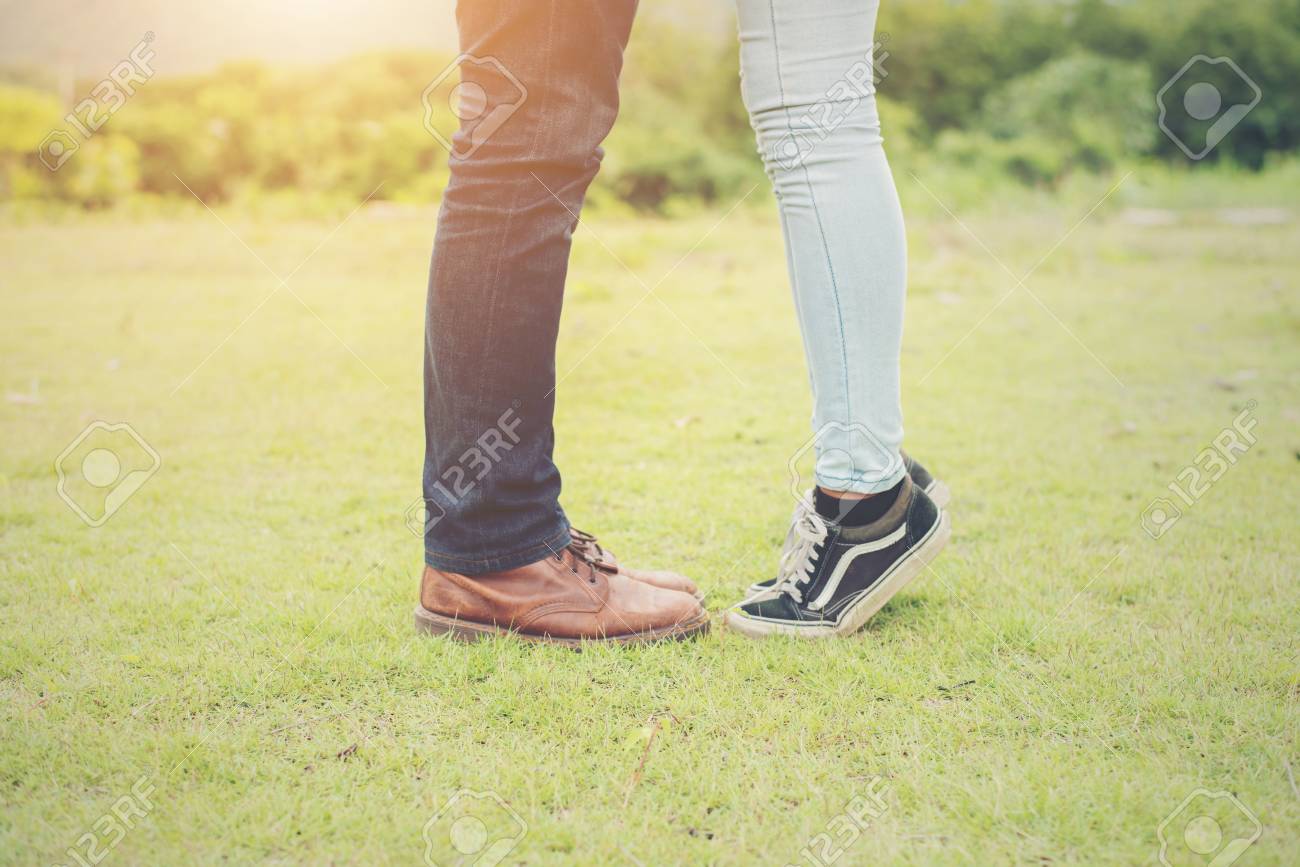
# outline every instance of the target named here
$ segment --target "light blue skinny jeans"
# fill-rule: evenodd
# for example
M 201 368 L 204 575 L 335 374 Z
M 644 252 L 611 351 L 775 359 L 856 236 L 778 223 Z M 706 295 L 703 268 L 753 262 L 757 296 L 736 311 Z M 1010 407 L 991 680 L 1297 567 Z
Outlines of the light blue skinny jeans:
M 792 289 L 812 385 L 816 483 L 829 490 L 874 493 L 893 487 L 905 474 L 899 452 L 903 436 L 899 364 L 906 285 L 906 243 L 900 203 L 882 145 L 873 76 L 873 48 L 877 0 L 737 0 L 743 96 L 778 203 Z

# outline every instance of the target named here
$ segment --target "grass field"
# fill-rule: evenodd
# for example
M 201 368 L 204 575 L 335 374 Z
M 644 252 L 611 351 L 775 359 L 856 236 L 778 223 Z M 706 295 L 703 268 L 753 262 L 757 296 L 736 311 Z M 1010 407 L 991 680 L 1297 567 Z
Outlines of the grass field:
M 954 541 L 930 571 L 854 637 L 822 643 L 752 642 L 721 631 L 683 645 L 576 653 L 507 642 L 462 646 L 416 636 L 411 621 L 421 551 L 405 512 L 419 494 L 421 328 L 432 213 L 367 207 L 347 220 L 270 222 L 200 210 L 170 221 L 93 218 L 0 228 L 0 327 L 5 357 L 0 464 L 0 744 L 0 863 L 187 863 L 456 863 L 454 846 L 499 845 L 513 864 L 818 864 L 842 848 L 834 864 L 1155 864 L 1164 834 L 1170 864 L 1203 864 L 1237 840 L 1243 865 L 1295 863 L 1300 856 L 1300 585 L 1297 581 L 1300 224 L 1250 225 L 1206 211 L 1127 219 L 1114 198 L 1088 216 L 1109 183 L 1080 205 L 949 214 L 907 177 L 912 265 L 904 364 L 907 445 L 953 487 Z M 668 222 L 597 216 L 579 231 L 565 312 L 558 432 L 568 514 L 629 561 L 679 566 L 696 578 L 719 612 L 753 580 L 771 575 L 791 505 L 788 460 L 808 439 L 809 397 L 775 220 L 766 201 Z M 55 458 L 93 421 L 128 422 L 162 463 L 100 528 L 89 528 L 56 492 Z M 1236 419 L 1257 440 L 1211 484 L 1191 482 L 1190 506 L 1167 488 Z M 1158 539 L 1143 531 L 1143 509 L 1163 495 L 1182 512 Z

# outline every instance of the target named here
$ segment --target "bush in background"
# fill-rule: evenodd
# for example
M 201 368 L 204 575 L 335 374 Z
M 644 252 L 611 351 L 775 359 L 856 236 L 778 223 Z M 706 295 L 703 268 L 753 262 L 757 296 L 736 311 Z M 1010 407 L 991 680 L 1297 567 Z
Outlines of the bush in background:
M 1300 0 L 1262 0 L 1240 5 L 1198 0 L 1144 0 L 1137 2 L 1026 0 L 913 0 L 883 4 L 879 29 L 888 35 L 881 99 L 887 148 L 895 162 L 967 171 L 1000 182 L 1055 189 L 1076 174 L 1105 173 L 1140 159 L 1187 165 L 1187 159 L 1156 129 L 1155 91 L 1194 54 L 1227 55 L 1239 61 L 1264 91 L 1264 99 L 1207 159 L 1256 169 L 1296 149 L 1300 135 Z M 187 187 L 209 204 L 292 195 L 357 203 L 367 197 L 398 202 L 431 202 L 447 177 L 447 155 L 423 127 L 422 90 L 450 59 L 412 51 L 363 55 L 314 69 L 277 69 L 258 63 L 231 63 L 211 73 L 151 80 L 55 173 L 44 168 L 35 150 L 68 111 L 36 75 L 0 74 L 0 199 L 66 202 L 89 208 L 188 196 Z M 608 157 L 592 194 L 593 201 L 651 211 L 736 199 L 763 177 L 739 93 L 735 34 L 699 32 L 690 16 L 669 9 L 646 9 L 633 37 L 624 75 L 622 116 L 607 144 Z M 444 129 L 455 125 L 446 101 L 450 80 L 433 101 Z M 75 92 L 89 94 L 95 82 L 80 82 Z

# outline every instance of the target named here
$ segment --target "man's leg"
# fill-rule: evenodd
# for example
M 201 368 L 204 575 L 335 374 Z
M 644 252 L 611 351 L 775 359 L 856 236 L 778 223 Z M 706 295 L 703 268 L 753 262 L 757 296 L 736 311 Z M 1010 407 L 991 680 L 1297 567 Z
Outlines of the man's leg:
M 457 132 L 449 182 L 440 211 L 428 293 L 425 358 L 426 457 L 422 484 L 430 516 L 425 539 L 426 563 L 436 569 L 471 575 L 507 570 L 541 559 L 569 545 L 570 527 L 558 503 L 560 475 L 552 460 L 556 343 L 570 244 L 586 190 L 603 157 L 599 146 L 615 121 L 622 58 L 636 9 L 636 0 L 460 0 L 456 9 L 463 55 L 461 97 L 482 110 Z

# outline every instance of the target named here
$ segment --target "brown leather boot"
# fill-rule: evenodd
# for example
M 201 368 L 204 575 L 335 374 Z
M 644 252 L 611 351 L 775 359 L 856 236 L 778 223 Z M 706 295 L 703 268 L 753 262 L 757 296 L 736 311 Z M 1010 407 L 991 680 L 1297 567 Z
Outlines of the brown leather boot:
M 675 572 L 663 570 L 640 570 L 621 565 L 613 553 L 599 544 L 595 536 L 576 528 L 571 528 L 571 534 L 574 544 L 584 550 L 589 559 L 604 563 L 630 578 L 660 587 L 690 594 L 700 601 L 704 602 L 704 595 L 690 579 Z
M 630 578 L 613 566 L 591 556 L 588 548 L 576 543 L 555 555 L 519 568 L 473 577 L 426 567 L 421 581 L 420 604 L 415 613 L 416 626 L 423 631 L 469 641 L 500 634 L 515 634 L 522 639 L 576 647 L 587 641 L 633 644 L 685 638 L 708 631 L 708 615 L 691 595 Z

